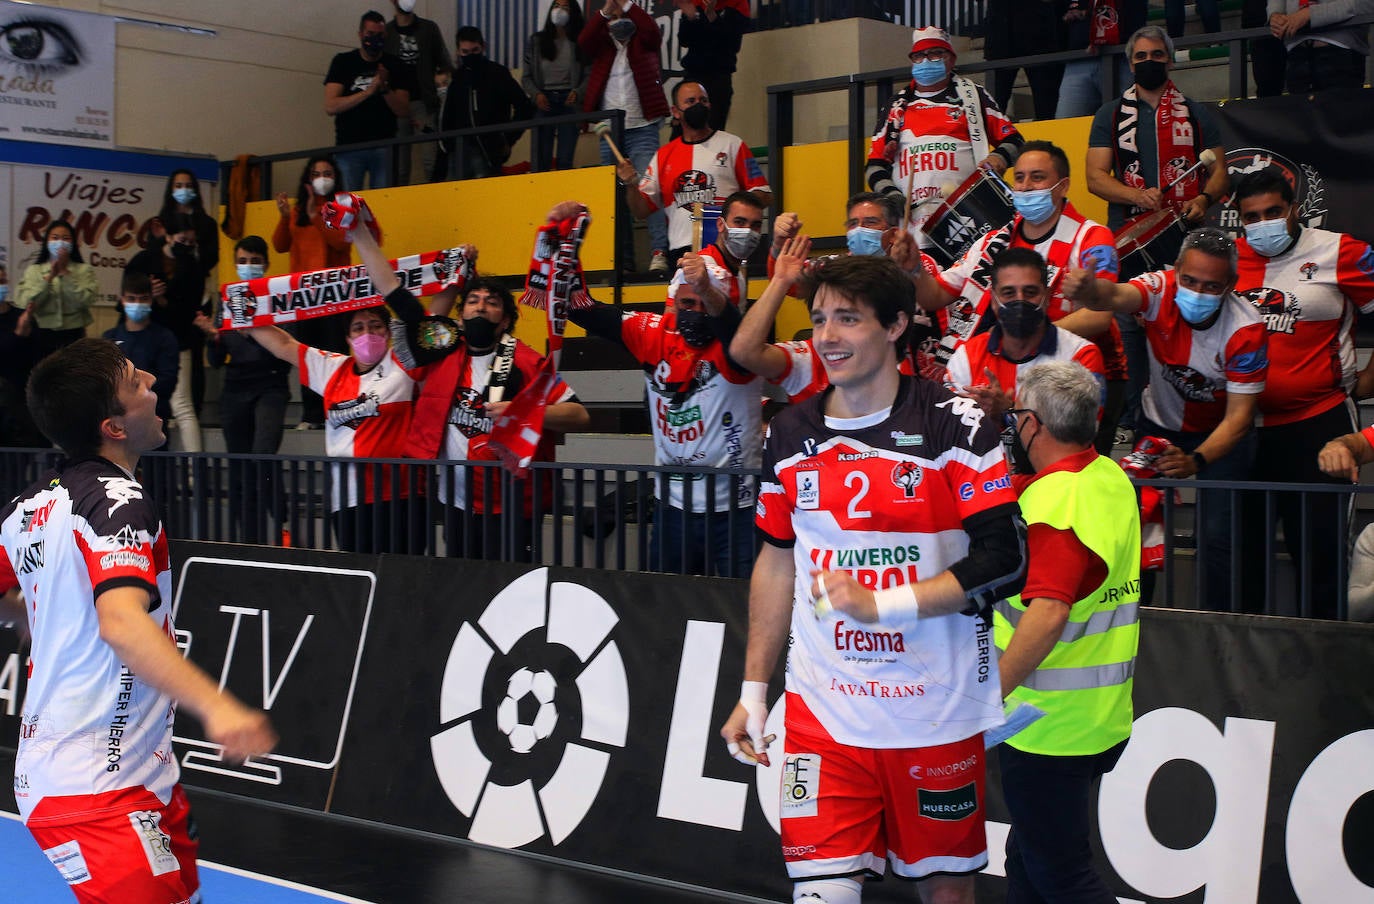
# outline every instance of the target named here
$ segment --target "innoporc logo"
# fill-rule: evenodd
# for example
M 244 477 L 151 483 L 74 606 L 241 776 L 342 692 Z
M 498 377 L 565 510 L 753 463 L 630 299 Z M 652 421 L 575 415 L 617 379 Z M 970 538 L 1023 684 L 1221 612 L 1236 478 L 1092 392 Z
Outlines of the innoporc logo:
M 522 575 L 499 592 L 475 622 L 464 622 L 455 638 L 443 677 L 439 709 L 440 730 L 430 739 L 436 774 L 454 807 L 471 819 L 468 839 L 504 848 L 520 847 L 546 836 L 557 846 L 581 823 L 598 795 L 613 749 L 625 747 L 629 708 L 627 680 L 623 661 L 612 635 L 619 618 L 602 596 L 576 583 L 548 581 L 547 567 Z

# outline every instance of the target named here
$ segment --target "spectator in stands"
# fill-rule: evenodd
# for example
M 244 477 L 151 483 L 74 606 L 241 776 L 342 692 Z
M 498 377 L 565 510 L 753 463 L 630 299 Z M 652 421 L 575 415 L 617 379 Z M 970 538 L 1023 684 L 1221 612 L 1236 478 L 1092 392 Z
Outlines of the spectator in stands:
M 638 185 L 638 175 L 646 170 L 660 146 L 660 122 L 670 111 L 662 88 L 660 62 L 661 32 L 654 19 L 633 0 L 607 0 L 600 11 L 590 16 L 578 39 L 578 45 L 592 62 L 583 104 L 584 111 L 623 110 L 625 130 L 619 145 L 636 172 L 630 178 L 618 175 L 628 187 Z M 662 211 L 654 210 L 646 219 L 651 253 L 649 273 L 666 277 L 669 271 L 666 253 L 669 246 L 666 218 Z M 635 256 L 630 222 L 617 222 L 617 257 L 622 268 L 633 271 Z M 606 142 L 600 142 L 601 164 L 610 166 L 616 162 Z
M 49 444 L 33 423 L 24 396 L 29 373 L 36 361 L 32 339 L 34 327 L 34 316 L 31 309 L 19 309 L 12 304 L 7 266 L 0 264 L 0 446 L 17 447 L 40 447 Z
M 1164 477 L 1243 481 L 1251 472 L 1254 455 L 1253 425 L 1259 394 L 1264 392 L 1268 366 L 1265 326 L 1256 308 L 1232 292 L 1238 274 L 1235 242 L 1217 228 L 1199 228 L 1187 234 L 1175 268 L 1144 274 L 1122 285 L 1097 279 L 1091 268 L 1072 270 L 1062 282 L 1064 296 L 1095 310 L 1112 310 L 1128 315 L 1140 312 L 1150 351 L 1150 381 L 1142 399 L 1143 419 L 1138 426 L 1140 434 L 1164 438 L 1170 443 L 1155 465 Z M 1199 491 L 1198 547 L 1205 577 L 1201 608 L 1238 612 L 1241 588 L 1232 586 L 1231 491 Z
M 709 122 L 710 99 L 702 85 L 685 80 L 674 87 L 672 116 L 683 124 L 682 136 L 668 142 L 656 152 L 636 185 L 634 168 L 629 161 L 617 165 L 617 176 L 625 185 L 626 199 L 632 213 L 641 219 L 662 208 L 668 219 L 668 263 L 674 267 L 682 255 L 694 247 L 693 203 L 702 203 L 701 246 L 715 242 L 724 200 L 737 191 L 747 190 L 766 206 L 772 202 L 771 188 L 744 140 L 733 134 L 713 129 Z
M 156 414 L 165 420 L 172 418 L 171 398 L 180 378 L 180 354 L 176 336 L 167 328 L 152 320 L 153 292 L 151 280 L 145 273 L 130 271 L 123 276 L 121 284 L 120 316 L 116 326 L 104 332 L 103 338 L 114 341 L 139 370 L 152 375 L 154 379 L 152 389 L 157 398 Z
M 1358 88 L 1364 85 L 1367 59 L 1369 52 L 1369 25 L 1354 26 L 1345 24 L 1349 19 L 1374 13 L 1374 0 L 1331 0 L 1327 2 L 1310 2 L 1306 0 L 1268 0 L 1270 33 L 1283 41 L 1286 51 L 1286 89 L 1291 95 L 1334 88 Z
M 347 336 L 351 354 L 345 355 L 303 345 L 277 326 L 253 327 L 243 331 L 279 360 L 298 366 L 301 381 L 323 396 L 327 414 L 325 448 L 327 456 L 342 459 L 402 457 L 410 426 L 418 383 L 395 358 L 389 341 L 391 314 L 383 304 L 350 313 Z M 427 545 L 428 530 L 423 501 L 417 497 L 414 471 L 378 465 L 350 464 L 332 467 L 331 516 L 339 549 L 355 552 L 423 554 Z
M 1118 98 L 1103 105 L 1094 116 L 1085 167 L 1089 191 L 1108 202 L 1108 228 L 1117 233 L 1131 219 L 1166 206 L 1178 211 L 1184 224 L 1199 224 L 1209 210 L 1230 188 L 1219 126 L 1209 109 L 1183 96 L 1167 75 L 1173 65 L 1174 47 L 1169 35 L 1156 26 L 1145 26 L 1132 34 L 1126 47 L 1135 83 Z M 1119 427 L 1139 433 L 1140 402 L 1149 370 L 1144 334 L 1134 317 L 1116 317 L 1127 357 L 1128 385 Z M 1148 252 L 1156 263 L 1176 260 L 1184 231 L 1170 228 L 1151 244 Z M 1134 254 L 1121 261 L 1120 277 L 1127 280 L 1148 269 L 1144 254 Z M 1217 162 L 1180 182 L 1177 178 L 1198 160 L 1204 148 L 1212 151 Z M 1188 111 L 1186 120 L 1178 120 L 1172 113 L 1181 106 Z
M 1349 394 L 1357 382 L 1354 327 L 1358 314 L 1374 312 L 1374 248 L 1351 236 L 1301 225 L 1291 184 L 1275 169 L 1264 169 L 1242 177 L 1232 197 L 1246 234 L 1237 242 L 1241 270 L 1235 291 L 1257 308 L 1266 326 L 1270 364 L 1265 388 L 1257 400 L 1262 419 L 1252 480 L 1292 483 L 1332 483 L 1317 465 L 1317 455 L 1328 440 L 1354 432 L 1357 424 Z M 1311 604 L 1318 617 L 1335 618 L 1339 586 L 1338 556 L 1347 539 L 1338 530 L 1338 510 L 1346 500 L 1336 494 L 1275 493 L 1276 511 L 1286 546 L 1301 583 L 1304 564 L 1309 567 Z M 1248 561 L 1267 561 L 1265 519 L 1262 496 L 1245 520 Z M 1252 584 L 1247 599 L 1265 600 L 1265 568 L 1246 569 Z M 1360 382 L 1374 382 L 1374 361 L 1359 374 Z
M 1012 820 L 1005 853 L 1009 900 L 1109 904 L 1117 899 L 1093 867 L 1090 841 L 1095 782 L 1114 768 L 1128 741 L 1133 726 L 1133 674 L 1139 636 L 1141 537 L 1134 488 L 1117 463 L 1096 453 L 1092 445 L 1097 420 L 1098 386 L 1081 368 L 1063 361 L 1037 365 L 1021 377 L 1017 409 L 1009 413 L 1016 446 L 1024 449 L 1034 475 L 1021 487 L 1018 500 L 1027 525 L 1027 575 L 1022 593 L 995 603 L 994 629 L 1002 696 L 1011 707 L 1029 703 L 1046 715 L 997 747 L 1005 802 Z
M 909 237 L 899 236 L 891 251 L 897 262 L 915 275 L 918 307 L 928 312 L 945 311 L 947 327 L 936 352 L 936 361 L 945 365 L 960 345 L 992 326 L 992 265 L 1004 247 L 1033 249 L 1053 268 L 1048 315 L 1059 329 L 1088 339 L 1098 346 L 1108 382 L 1106 413 L 1096 446 L 1100 453 L 1109 454 L 1114 442 L 1114 430 L 1125 389 L 1126 369 L 1121 343 L 1110 313 L 1088 310 L 1063 298 L 1062 279 L 1070 268 L 1092 266 L 1106 288 L 1117 281 L 1118 259 L 1111 231 L 1081 215 L 1068 200 L 1070 165 L 1064 150 L 1046 141 L 1026 142 L 1014 166 L 1013 201 L 1017 211 L 1011 223 L 978 239 L 960 261 L 934 276 L 914 260 L 914 246 Z
M 349 266 L 351 262 L 350 244 L 342 233 L 325 228 L 321 215 L 322 206 L 338 192 L 347 192 L 350 186 L 332 156 L 318 154 L 307 161 L 301 175 L 294 209 L 285 192 L 278 193 L 276 201 L 280 216 L 271 241 L 276 253 L 289 253 L 290 271 L 294 273 Z M 346 335 L 350 318 L 347 313 L 300 321 L 291 325 L 288 332 L 305 345 L 343 354 L 348 350 Z M 301 421 L 296 429 L 323 429 L 325 421 L 323 404 L 320 396 L 303 383 L 301 391 Z
M 570 319 L 591 333 L 625 347 L 642 364 L 649 401 L 657 465 L 755 470 L 760 464 L 762 433 L 759 379 L 730 359 L 727 347 L 739 320 L 738 308 L 728 303 L 727 274 L 698 253 L 687 252 L 669 286 L 665 314 L 622 313 L 610 304 L 570 312 Z M 752 521 L 755 496 L 752 478 L 720 475 L 693 474 L 665 474 L 655 483 L 657 506 L 650 548 L 650 569 L 658 571 L 748 578 L 754 557 Z
M 515 80 L 508 68 L 486 57 L 486 45 L 481 31 L 471 25 L 459 29 L 456 35 L 457 46 L 456 65 L 440 114 L 441 131 L 496 125 L 534 118 L 536 108 Z M 452 180 L 499 176 L 524 128 L 505 131 L 493 131 L 444 141 L 448 178 Z
M 985 59 L 996 60 L 1058 52 L 1066 48 L 1061 4 L 1042 0 L 988 0 L 985 13 Z M 1032 96 L 1035 120 L 1048 121 L 1055 117 L 1064 67 L 1062 63 L 1049 63 L 1024 67 Z M 991 94 L 998 110 L 1007 110 L 1019 67 L 994 70 L 991 75 Z
M 1164 0 L 1167 34 L 1174 38 L 1183 36 L 1185 31 L 1185 8 L 1188 0 Z M 1221 29 L 1219 0 L 1194 0 L 1197 12 L 1206 33 L 1218 33 Z
M 748 306 L 748 261 L 760 242 L 766 203 L 752 192 L 742 190 L 731 193 L 722 204 L 716 240 L 702 248 L 701 255 L 710 260 L 729 275 L 728 293 L 730 304 Z
M 685 51 L 680 58 L 685 80 L 700 83 L 711 99 L 709 123 L 713 130 L 724 130 L 732 104 L 733 90 L 732 80 L 744 34 L 750 30 L 751 11 L 748 0 L 672 0 L 680 13 L 678 28 L 678 42 Z
M 89 309 L 98 297 L 98 285 L 93 267 L 83 261 L 72 224 L 65 220 L 56 220 L 47 226 L 34 263 L 26 267 L 13 298 L 13 305 L 21 311 L 31 309 L 34 326 L 33 343 L 36 360 L 83 337 L 86 327 L 94 320 Z
M 191 375 L 198 361 L 203 368 L 204 335 L 194 324 L 196 316 L 204 309 L 206 272 L 200 254 L 198 233 L 191 218 L 177 212 L 164 226 L 167 231 L 165 240 L 138 253 L 126 264 L 124 275 L 143 274 L 150 279 L 153 302 L 151 320 L 165 327 L 175 335 L 180 351 L 179 374 L 171 400 L 171 410 L 174 420 L 168 424 L 176 428 L 183 451 L 198 452 L 203 450 L 198 413 L 193 397 Z
M 1122 44 L 1122 39 L 1146 24 L 1148 9 L 1148 0 L 1069 0 L 1063 16 L 1065 27 L 1065 48 L 1069 50 L 1083 49 L 1087 58 L 1065 64 L 1054 118 L 1059 119 L 1091 115 L 1097 111 L 1104 101 L 1102 81 L 1110 66 L 1117 66 L 1118 81 L 1124 83 L 1130 81 L 1130 69 L 1125 57 L 1101 54 L 1102 48 Z
M 991 308 L 996 320 L 990 329 L 971 338 L 956 349 L 949 363 L 943 382 L 958 395 L 973 399 L 994 421 L 1019 404 L 1020 382 L 1030 368 L 1048 361 L 1069 361 L 1083 366 L 1099 383 L 1099 403 L 1106 391 L 1102 354 L 1096 345 L 1051 323 L 1048 312 L 1051 296 L 1047 263 L 1034 249 L 1014 246 L 998 253 L 991 263 Z M 1035 473 L 1023 455 L 1013 454 L 1011 463 L 1017 473 Z M 1013 442 L 1012 453 L 1022 452 Z
M 324 112 L 335 119 L 335 143 L 340 146 L 395 138 L 398 117 L 409 117 L 411 95 L 418 90 L 407 79 L 407 72 L 401 60 L 385 51 L 386 25 L 384 17 L 376 11 L 367 11 L 359 21 L 359 49 L 337 54 L 332 60 L 324 81 Z M 361 190 L 366 180 L 372 189 L 391 185 L 387 147 L 336 152 L 343 183 Z
M 400 60 L 406 83 L 412 86 L 408 114 L 396 116 L 397 138 L 405 138 L 434 129 L 437 123 L 440 103 L 434 76 L 437 71 L 451 71 L 452 63 L 442 32 L 436 23 L 414 14 L 415 0 L 391 0 L 396 14 L 386 25 L 386 39 L 383 50 Z M 418 148 L 421 157 L 422 181 L 428 180 L 434 164 L 435 146 L 431 141 L 397 148 L 398 160 L 397 174 L 401 185 L 410 185 L 413 155 Z
M 930 26 L 914 30 L 911 53 L 912 81 L 894 96 L 881 118 L 872 140 L 866 173 L 867 184 L 875 192 L 896 194 L 911 206 L 910 229 L 922 248 L 930 247 L 931 241 L 920 228 L 935 209 L 934 203 L 982 167 L 1000 176 L 1014 163 L 1024 139 L 983 89 L 953 72 L 957 57 L 946 31 Z M 951 152 L 946 149 L 951 143 L 957 148 Z
M 208 336 L 207 352 L 210 366 L 223 369 L 224 379 L 218 408 L 227 452 L 276 455 L 281 443 L 289 394 L 288 380 L 292 364 L 278 359 L 243 330 L 218 330 L 214 322 L 202 315 L 196 323 Z M 256 463 L 230 461 L 231 517 L 240 527 L 243 542 L 260 543 L 269 541 L 262 518 L 269 509 L 271 466 L 255 467 Z M 234 256 L 237 279 L 248 280 L 264 277 L 269 262 L 267 244 L 260 236 L 249 235 L 235 243 Z
M 1255 93 L 1257 97 L 1279 96 L 1284 92 L 1286 53 L 1283 42 L 1277 37 L 1266 38 L 1252 39 L 1248 42 L 1252 74 L 1255 82 Z M 1267 25 L 1269 21 L 1268 0 L 1242 0 L 1241 28 L 1248 29 Z
M 543 27 L 528 38 L 524 52 L 521 84 L 537 109 L 536 118 L 568 115 L 580 112 L 588 81 L 588 59 L 576 42 L 585 22 L 578 0 L 552 0 Z M 534 172 L 549 171 L 556 160 L 558 170 L 572 169 L 580 127 L 576 122 L 561 125 L 542 127 L 535 132 Z

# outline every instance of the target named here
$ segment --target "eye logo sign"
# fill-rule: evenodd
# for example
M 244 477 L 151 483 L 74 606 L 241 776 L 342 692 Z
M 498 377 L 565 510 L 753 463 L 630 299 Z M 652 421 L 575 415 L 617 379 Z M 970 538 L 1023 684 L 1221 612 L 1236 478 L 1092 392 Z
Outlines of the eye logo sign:
M 27 75 L 34 77 L 48 77 L 58 75 L 83 64 L 83 49 L 79 40 L 63 23 L 54 19 L 26 15 L 6 23 L 0 23 L 0 62 L 8 63 Z
M 602 597 L 577 583 L 548 581 L 548 568 L 541 568 L 517 578 L 494 597 L 480 617 L 461 626 L 452 646 L 442 682 L 439 710 L 440 730 L 430 739 L 434 766 L 443 789 L 458 810 L 472 819 L 468 839 L 508 849 L 524 846 L 547 835 L 555 846 L 567 838 L 589 812 L 604 779 L 613 749 L 625 747 L 629 711 L 628 688 L 624 664 L 612 634 L 619 618 Z

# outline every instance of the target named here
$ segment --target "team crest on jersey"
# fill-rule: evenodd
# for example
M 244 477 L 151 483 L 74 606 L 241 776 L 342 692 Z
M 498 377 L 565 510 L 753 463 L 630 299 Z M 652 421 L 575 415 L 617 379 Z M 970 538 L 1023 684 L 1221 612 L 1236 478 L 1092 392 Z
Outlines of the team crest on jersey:
M 1322 176 L 1314 166 L 1294 160 L 1267 148 L 1247 147 L 1228 151 L 1226 155 L 1227 168 L 1233 186 L 1245 175 L 1268 169 L 1276 171 L 1292 188 L 1299 222 L 1314 228 L 1321 228 L 1328 213 Z M 1217 226 L 1235 235 L 1243 234 L 1239 206 L 1223 204 L 1213 207 L 1206 224 Z
M 694 203 L 711 204 L 715 198 L 715 180 L 708 174 L 699 170 L 689 170 L 680 174 L 675 181 L 673 188 L 674 203 L 682 207 L 689 207 Z
M 914 498 L 916 489 L 923 480 L 923 470 L 916 462 L 904 461 L 896 464 L 890 474 L 893 484 L 903 491 L 904 498 L 909 499 Z
M 1162 369 L 1162 375 L 1166 383 L 1170 384 L 1186 401 L 1199 402 L 1217 402 L 1217 389 L 1210 380 L 1200 372 L 1185 365 L 1167 366 Z
M 715 163 L 717 166 L 728 167 L 729 155 L 723 151 L 718 153 L 715 158 Z
M 481 395 L 470 387 L 460 387 L 449 417 L 449 423 L 456 427 L 462 435 L 468 439 L 473 439 L 490 433 L 493 419 L 487 415 Z
M 1313 281 L 1319 270 L 1319 265 L 1311 260 L 1303 264 L 1300 268 L 1300 272 L 1305 281 Z
M 99 477 L 98 480 L 105 485 L 105 491 L 108 499 L 113 503 L 107 512 L 107 517 L 130 501 L 143 498 L 140 485 L 136 481 L 122 477 Z
M 655 393 L 669 398 L 680 399 L 690 398 L 709 384 L 717 375 L 719 371 L 715 364 L 708 360 L 702 359 L 697 361 L 686 380 L 669 380 L 672 369 L 668 362 L 660 362 L 653 375 L 653 379 L 649 383 Z
M 375 393 L 370 391 L 359 395 L 356 399 L 343 401 L 331 407 L 327 416 L 328 425 L 335 428 L 340 426 L 355 430 L 366 420 L 378 416 L 380 411 L 380 399 Z
M 800 472 L 797 478 L 797 491 L 796 508 L 803 510 L 815 510 L 820 507 L 819 474 L 807 472 Z
M 1296 322 L 1300 317 L 1302 312 L 1301 307 L 1292 296 L 1278 289 L 1260 286 L 1237 293 L 1250 301 L 1258 310 L 1269 333 L 1293 334 Z

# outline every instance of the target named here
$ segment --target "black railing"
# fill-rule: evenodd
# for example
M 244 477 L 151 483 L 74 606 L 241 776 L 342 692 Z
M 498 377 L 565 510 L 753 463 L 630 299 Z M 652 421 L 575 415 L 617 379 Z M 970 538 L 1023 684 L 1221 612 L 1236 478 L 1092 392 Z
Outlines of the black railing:
M 142 459 L 140 476 L 159 509 L 170 536 L 180 539 L 310 548 L 437 555 L 461 552 L 470 557 L 601 569 L 701 573 L 710 569 L 662 567 L 663 562 L 687 562 L 704 547 L 722 546 L 724 563 L 753 558 L 755 533 L 722 511 L 707 521 L 705 537 L 693 540 L 684 532 L 673 549 L 652 529 L 659 497 L 667 497 L 670 481 L 682 479 L 685 509 L 697 499 L 712 501 L 724 481 L 733 500 L 753 491 L 755 471 L 535 462 L 529 480 L 517 480 L 493 462 L 419 462 L 399 459 L 342 461 L 323 457 L 150 453 Z M 1162 490 L 1163 568 L 1144 576 L 1146 601 L 1169 608 L 1211 608 L 1271 615 L 1349 617 L 1347 586 L 1351 568 L 1350 537 L 1371 518 L 1353 514 L 1351 502 L 1374 487 L 1210 481 L 1136 480 L 1137 487 Z M 1302 519 L 1306 550 L 1295 566 L 1276 531 L 1278 506 L 1287 493 L 1307 504 L 1336 500 L 1334 524 L 1313 525 Z M 54 451 L 0 449 L 0 492 L 9 499 L 45 474 L 58 460 Z M 1224 579 L 1208 573 L 1207 541 L 1196 529 L 1207 505 L 1230 503 L 1230 550 Z M 331 500 L 353 480 L 361 485 L 390 483 L 394 503 L 361 507 L 347 524 Z M 469 496 L 478 487 L 482 499 L 499 500 L 502 514 L 491 519 L 447 507 L 439 498 L 452 499 L 460 473 Z M 1314 552 L 1334 538 L 1335 599 L 1315 598 Z M 1208 589 L 1219 581 L 1231 589 L 1223 605 L 1208 605 Z M 725 577 L 747 577 L 727 564 L 720 572 Z M 456 535 L 468 538 L 465 550 L 452 549 Z M 1245 587 L 1263 588 L 1245 597 Z

